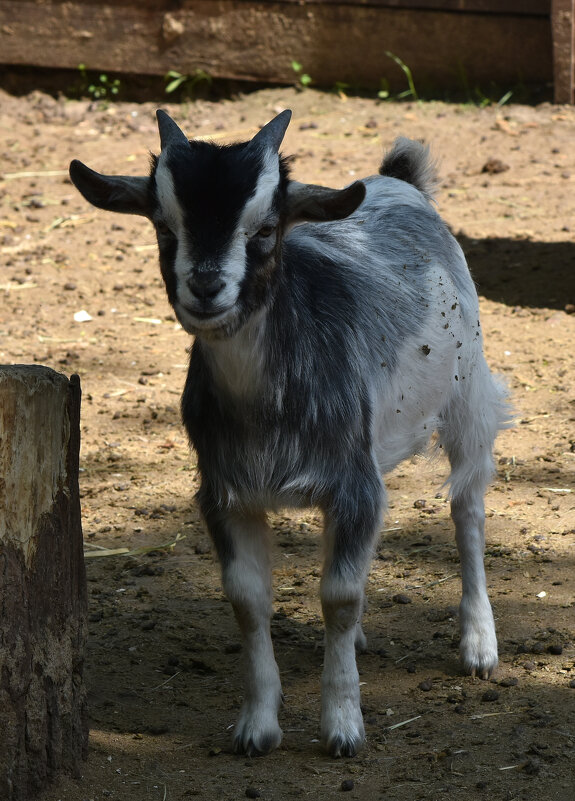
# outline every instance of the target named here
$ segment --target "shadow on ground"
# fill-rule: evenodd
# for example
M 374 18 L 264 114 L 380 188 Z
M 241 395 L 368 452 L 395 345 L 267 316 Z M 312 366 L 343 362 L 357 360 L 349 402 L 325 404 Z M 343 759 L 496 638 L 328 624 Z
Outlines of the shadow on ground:
M 471 239 L 462 234 L 458 234 L 458 239 L 464 251 L 480 295 L 488 299 L 511 306 L 539 307 L 565 310 L 566 304 L 575 304 L 575 242 L 539 242 L 522 239 L 501 239 L 497 238 Z

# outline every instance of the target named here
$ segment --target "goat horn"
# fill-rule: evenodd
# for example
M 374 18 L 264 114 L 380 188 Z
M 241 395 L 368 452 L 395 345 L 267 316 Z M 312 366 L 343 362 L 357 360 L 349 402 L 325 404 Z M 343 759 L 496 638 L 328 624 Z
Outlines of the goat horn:
M 182 144 L 189 145 L 189 140 L 178 126 L 165 111 L 158 109 L 156 113 L 162 150 L 166 149 L 170 145 Z
M 292 110 L 286 109 L 279 114 L 262 128 L 253 138 L 250 142 L 256 143 L 272 150 L 278 152 L 292 116 Z

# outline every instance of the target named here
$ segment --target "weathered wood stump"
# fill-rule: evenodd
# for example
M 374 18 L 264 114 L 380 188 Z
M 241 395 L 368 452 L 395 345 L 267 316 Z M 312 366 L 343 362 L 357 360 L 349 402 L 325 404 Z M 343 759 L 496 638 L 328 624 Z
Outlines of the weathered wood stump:
M 80 396 L 79 376 L 66 377 L 43 366 L 0 366 L 0 800 L 5 801 L 25 801 L 60 770 L 79 776 L 81 761 L 86 756 L 88 730 L 83 668 L 87 602 L 78 483 Z

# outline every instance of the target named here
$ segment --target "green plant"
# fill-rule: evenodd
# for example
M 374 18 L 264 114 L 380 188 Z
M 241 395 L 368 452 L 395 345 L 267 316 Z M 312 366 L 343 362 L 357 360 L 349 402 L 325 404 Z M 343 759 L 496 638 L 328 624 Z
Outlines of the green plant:
M 411 70 L 409 68 L 398 56 L 389 51 L 385 51 L 385 54 L 391 59 L 401 68 L 405 75 L 408 83 L 408 89 L 401 92 L 396 96 L 396 99 L 404 99 L 407 97 L 411 97 L 414 101 L 418 101 L 418 95 L 415 86 Z M 388 93 L 386 97 L 389 97 L 389 91 Z M 379 92 L 377 96 L 380 96 Z
M 492 86 L 488 95 L 479 87 L 476 86 L 472 91 L 470 86 L 466 71 L 463 65 L 459 63 L 458 68 L 458 76 L 463 88 L 468 103 L 480 108 L 484 108 L 492 105 L 503 106 L 509 101 L 514 94 L 514 90 L 509 90 L 502 95 L 496 101 L 495 99 L 501 91 L 501 87 Z M 521 86 L 515 87 L 521 95 Z
M 298 86 L 303 89 L 308 87 L 312 83 L 312 79 L 309 74 L 302 72 L 303 68 L 302 64 L 294 60 L 290 63 L 292 68 L 296 74 L 298 79 Z
M 390 89 L 388 80 L 383 77 L 380 81 L 380 88 L 377 94 L 377 97 L 382 100 L 386 100 L 390 98 Z
M 121 83 L 117 78 L 112 80 L 105 74 L 99 74 L 96 80 L 90 82 L 87 69 L 85 64 L 81 63 L 78 67 L 83 83 L 82 89 L 88 93 L 94 100 L 103 101 L 109 100 L 115 97 L 119 94 Z
M 350 84 L 340 81 L 336 81 L 334 85 L 333 91 L 342 98 L 346 98 L 347 92 L 350 88 Z
M 503 106 L 509 101 L 513 94 L 512 89 L 503 94 L 498 101 L 494 101 L 493 99 L 488 96 L 484 95 L 482 91 L 478 88 L 475 89 L 475 94 L 478 99 L 475 104 L 482 108 L 492 105 L 495 105 L 499 107 Z
M 204 70 L 198 68 L 191 74 L 183 74 L 173 70 L 168 71 L 164 77 L 168 82 L 165 88 L 165 92 L 170 94 L 180 89 L 187 96 L 192 96 L 199 84 L 211 87 L 212 81 L 212 76 Z

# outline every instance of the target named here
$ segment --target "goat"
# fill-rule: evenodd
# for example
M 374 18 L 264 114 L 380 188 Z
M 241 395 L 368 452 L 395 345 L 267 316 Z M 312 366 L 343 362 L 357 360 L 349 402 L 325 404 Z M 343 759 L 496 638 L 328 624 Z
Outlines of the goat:
M 493 472 L 493 443 L 498 430 L 509 425 L 507 391 L 492 376 L 484 359 L 477 296 L 463 253 L 431 202 L 436 177 L 427 146 L 401 137 L 383 160 L 379 174 L 337 190 L 291 181 L 287 161 L 279 152 L 292 112 L 284 110 L 247 142 L 223 146 L 189 139 L 164 111 L 157 111 L 161 148 L 147 177 L 105 176 L 74 160 L 69 168 L 72 181 L 87 200 L 99 208 L 149 217 L 156 229 L 160 265 L 169 300 L 183 328 L 195 337 L 181 405 L 183 421 L 197 455 L 201 484 L 197 498 L 221 565 L 224 590 L 233 607 L 242 634 L 247 668 L 245 697 L 234 732 L 235 751 L 250 755 L 267 753 L 280 744 L 282 733 L 277 719 L 282 693 L 270 632 L 272 596 L 267 509 L 314 504 L 323 511 L 325 551 L 320 593 L 325 626 L 325 655 L 322 679 L 321 736 L 329 755 L 353 756 L 365 739 L 355 649 L 366 645 L 361 623 L 365 582 L 385 506 L 384 475 L 407 457 L 423 451 L 434 431 L 450 462 L 450 498 L 462 575 L 460 654 L 465 671 L 488 679 L 498 662 L 495 628 L 484 575 L 484 492 Z

